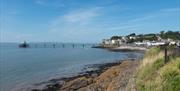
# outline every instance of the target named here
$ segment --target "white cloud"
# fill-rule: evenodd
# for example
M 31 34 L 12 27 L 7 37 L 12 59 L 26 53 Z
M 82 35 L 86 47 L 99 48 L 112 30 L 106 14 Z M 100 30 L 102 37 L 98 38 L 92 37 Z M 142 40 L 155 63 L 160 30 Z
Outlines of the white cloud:
M 98 7 L 94 8 L 86 9 L 82 9 L 73 11 L 71 11 L 63 15 L 61 15 L 57 17 L 52 21 L 50 23 L 50 30 L 67 30 L 65 31 L 77 29 L 81 27 L 81 28 L 88 24 L 97 17 L 99 16 L 99 12 L 100 8 Z
M 93 8 L 89 9 L 83 9 L 69 12 L 63 15 L 58 17 L 54 20 L 51 23 L 51 24 L 50 28 L 51 32 L 57 33 L 57 35 L 61 35 L 61 37 L 69 37 L 69 35 L 74 38 L 78 36 L 82 36 L 91 35 L 88 33 L 91 33 L 98 34 L 95 32 L 100 31 L 105 33 L 109 31 L 111 32 L 126 31 L 131 31 L 135 30 L 142 29 L 143 26 L 149 27 L 152 25 L 152 22 L 147 22 L 149 21 L 153 21 L 157 20 L 158 22 L 158 18 L 164 19 L 165 18 L 168 16 L 177 12 L 178 8 L 172 8 L 159 10 L 154 12 L 142 15 L 138 15 L 142 17 L 139 17 L 124 21 L 114 21 L 114 19 L 109 21 L 105 20 L 107 19 L 102 20 L 106 22 L 98 21 L 97 22 L 96 18 L 100 18 L 101 14 L 100 10 L 103 8 Z M 156 23 L 154 22 L 153 22 L 154 25 Z M 111 24 L 108 23 L 110 22 Z M 106 24 L 107 23 L 109 24 Z
M 145 21 L 151 20 L 155 18 L 160 18 L 170 16 L 176 14 L 178 14 L 179 13 L 180 15 L 179 11 L 180 13 L 180 8 L 167 8 L 169 9 L 164 9 L 154 12 L 147 14 L 141 17 L 140 17 L 130 20 L 130 22 L 134 22 Z
M 163 9 L 160 11 L 165 12 L 179 12 L 180 10 L 180 8 L 169 8 L 167 9 Z
M 134 24 L 126 25 L 128 24 L 124 25 L 126 24 L 118 26 L 113 26 L 105 29 L 108 30 L 133 30 L 143 26 L 142 24 Z
M 35 3 L 41 5 L 45 5 L 45 2 L 41 1 L 42 0 L 39 0 L 35 1 Z
M 99 8 L 92 8 L 94 9 L 85 10 L 81 10 L 70 12 L 67 14 L 63 16 L 64 20 L 67 22 L 73 22 L 71 23 L 76 22 L 85 22 L 90 20 L 94 17 L 98 16 L 98 11 L 97 13 L 98 9 Z
M 47 0 L 34 0 L 35 3 L 41 5 L 46 5 L 47 4 Z
M 62 0 L 34 0 L 34 3 L 38 5 L 52 7 L 54 8 L 65 7 L 64 1 Z
M 93 36 L 93 34 L 94 34 L 98 33 L 93 26 L 94 25 L 93 22 L 96 21 L 96 17 L 97 19 L 100 15 L 100 7 L 94 7 L 92 8 L 80 9 L 68 12 L 63 15 L 57 16 L 59 17 L 54 18 L 54 20 L 50 21 L 49 29 L 49 33 L 50 35 L 59 36 L 59 40 L 63 39 L 67 39 L 67 41 L 71 41 L 71 42 L 75 40 L 87 40 L 82 38 Z M 52 39 L 55 40 L 56 40 L 56 38 Z

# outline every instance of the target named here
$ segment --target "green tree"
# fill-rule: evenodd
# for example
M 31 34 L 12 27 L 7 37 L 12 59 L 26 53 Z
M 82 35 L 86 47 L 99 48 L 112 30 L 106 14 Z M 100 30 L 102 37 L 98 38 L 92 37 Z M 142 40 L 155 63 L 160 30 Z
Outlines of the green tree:
M 114 40 L 121 39 L 121 36 L 113 36 L 109 39 Z
M 136 36 L 136 34 L 134 33 L 132 33 L 127 36 Z

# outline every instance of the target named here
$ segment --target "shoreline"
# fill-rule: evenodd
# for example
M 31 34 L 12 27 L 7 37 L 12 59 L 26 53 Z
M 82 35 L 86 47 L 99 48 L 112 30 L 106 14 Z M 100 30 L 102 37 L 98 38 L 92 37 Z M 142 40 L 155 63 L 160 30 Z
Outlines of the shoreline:
M 122 47 L 110 48 L 109 49 L 109 50 L 114 51 L 144 51 L 148 50 L 148 49 L 144 47 L 140 47 L 126 46 L 120 46 Z
M 104 71 L 113 66 L 121 64 L 121 61 L 117 61 L 119 62 L 112 62 L 108 63 L 98 64 L 89 65 L 87 68 L 94 69 L 94 70 L 87 71 L 78 73 L 78 74 L 73 76 L 67 77 L 58 78 L 52 79 L 47 82 L 43 82 L 38 84 L 34 84 L 38 86 L 39 85 L 46 83 L 50 83 L 51 84 L 47 84 L 44 88 L 41 89 L 37 89 L 35 88 L 30 91 L 51 91 L 52 89 L 56 91 L 57 90 L 65 83 L 82 77 L 87 77 L 87 78 L 91 77 L 95 77 L 100 75 Z
M 56 79 L 52 79 L 48 82 L 46 82 L 50 84 L 46 84 L 43 88 L 32 88 L 31 91 L 60 91 L 58 90 L 63 91 L 70 91 L 77 90 L 77 88 L 80 89 L 80 88 L 88 86 L 91 82 L 92 85 L 92 82 L 91 81 L 96 79 L 97 78 L 103 74 L 107 73 L 105 72 L 113 68 L 114 67 L 119 66 L 123 66 L 125 62 L 126 64 L 127 62 L 132 63 L 137 63 L 139 59 L 128 59 L 126 60 L 122 60 L 115 62 L 106 63 L 100 64 L 89 65 L 87 68 L 91 68 L 95 69 L 93 70 L 82 72 L 77 75 L 70 77 L 64 77 Z M 121 68 L 125 71 L 129 69 L 123 69 L 125 68 L 127 67 L 125 67 L 123 68 Z M 37 86 L 42 84 L 44 83 L 39 83 L 41 84 L 36 84 Z M 81 82 L 86 82 L 82 84 Z M 72 87 L 73 85 L 73 90 L 71 89 Z M 83 85 L 86 83 L 86 86 Z M 89 80 L 91 80 L 90 83 Z M 82 85 L 84 86 L 81 86 Z
M 131 46 L 121 46 L 117 47 L 111 46 L 106 47 L 104 46 L 93 46 L 95 47 L 91 47 L 94 48 L 107 49 L 107 50 L 117 52 L 121 51 L 125 52 L 128 51 L 126 52 L 131 51 L 146 51 L 149 49 L 145 47 Z

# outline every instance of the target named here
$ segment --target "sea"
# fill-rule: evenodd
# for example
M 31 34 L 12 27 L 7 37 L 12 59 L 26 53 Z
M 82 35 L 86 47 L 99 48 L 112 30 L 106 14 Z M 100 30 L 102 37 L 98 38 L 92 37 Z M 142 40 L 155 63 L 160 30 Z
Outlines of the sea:
M 0 43 L 0 91 L 24 91 L 21 89 L 27 88 L 39 83 L 48 81 L 49 80 L 61 77 L 66 77 L 70 76 L 75 75 L 85 70 L 82 69 L 89 65 L 107 63 L 111 62 L 115 62 L 121 60 L 129 59 L 140 58 L 143 56 L 143 52 L 114 52 L 104 49 L 90 48 L 96 44 L 92 44 L 72 43 L 58 43 L 48 42 L 46 43 L 29 43 L 29 48 L 20 48 L 18 47 L 19 43 Z

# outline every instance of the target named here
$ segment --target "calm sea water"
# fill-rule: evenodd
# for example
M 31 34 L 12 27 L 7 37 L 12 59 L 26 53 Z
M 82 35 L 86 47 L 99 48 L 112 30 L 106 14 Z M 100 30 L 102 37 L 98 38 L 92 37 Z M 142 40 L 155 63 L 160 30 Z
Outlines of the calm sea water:
M 40 82 L 49 80 L 53 78 L 60 77 L 68 76 L 81 72 L 85 65 L 89 65 L 93 64 L 111 62 L 124 59 L 131 58 L 142 57 L 143 53 L 127 52 L 111 52 L 106 50 L 100 49 L 96 49 L 90 47 L 93 45 L 87 45 L 83 48 L 82 44 L 76 44 L 73 49 L 72 44 L 65 44 L 65 46 L 63 49 L 62 44 L 56 44 L 55 48 L 52 47 L 52 43 L 45 43 L 47 44 L 40 43 L 32 44 L 31 43 L 30 48 L 18 48 L 18 44 L 14 43 L 1 43 L 0 46 L 0 91 L 17 91 L 17 89 L 35 84 Z

